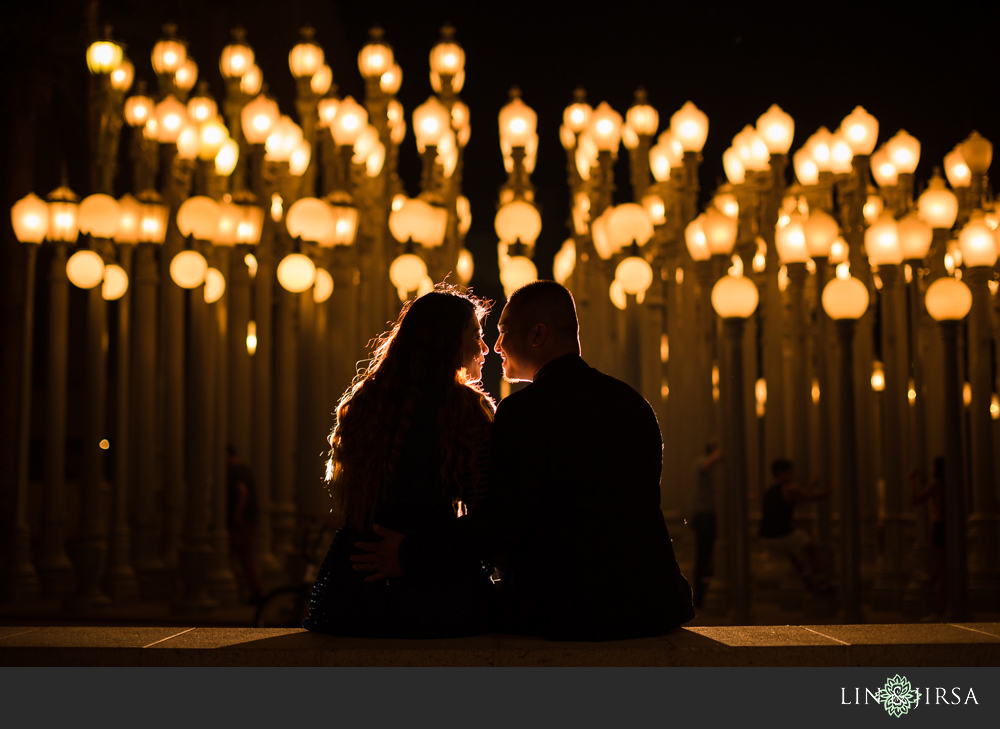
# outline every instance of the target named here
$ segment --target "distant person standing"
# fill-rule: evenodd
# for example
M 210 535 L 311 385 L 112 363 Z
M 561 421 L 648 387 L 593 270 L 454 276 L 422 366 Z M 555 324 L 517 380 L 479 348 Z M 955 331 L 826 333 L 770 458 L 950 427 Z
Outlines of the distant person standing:
M 926 501 L 931 533 L 930 568 L 929 583 L 937 588 L 938 596 L 938 614 L 927 617 L 944 617 L 946 605 L 945 556 L 944 486 L 945 470 L 945 457 L 935 457 L 933 464 L 933 479 L 928 483 L 925 473 L 917 466 L 909 474 L 912 493 L 912 503 L 916 505 Z
M 715 502 L 715 466 L 722 460 L 723 454 L 721 447 L 717 441 L 713 439 L 706 444 L 703 455 L 696 460 L 692 469 L 692 488 L 689 499 L 688 513 L 690 517 L 690 523 L 695 533 L 695 559 L 693 593 L 693 604 L 696 609 L 702 609 L 707 586 L 708 578 L 714 575 L 714 547 L 717 535 L 717 522 Z
M 257 519 L 257 503 L 253 475 L 249 467 L 241 461 L 233 445 L 227 445 L 227 524 L 230 541 L 230 557 L 240 563 L 249 592 L 248 603 L 255 604 L 261 600 L 264 592 L 262 582 L 255 558 L 255 543 Z

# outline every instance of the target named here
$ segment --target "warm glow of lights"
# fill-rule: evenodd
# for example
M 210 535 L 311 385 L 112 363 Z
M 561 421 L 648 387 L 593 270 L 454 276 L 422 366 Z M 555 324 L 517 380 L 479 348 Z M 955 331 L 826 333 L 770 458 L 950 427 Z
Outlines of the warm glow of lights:
M 248 324 L 246 342 L 247 350 L 249 355 L 254 355 L 257 347 L 256 322 L 251 320 Z
M 247 253 L 244 258 L 244 261 L 248 269 L 249 277 L 252 281 L 254 279 L 258 266 L 256 257 L 251 253 Z
M 119 67 L 123 59 L 123 50 L 121 46 L 111 41 L 96 41 L 90 45 L 87 51 L 86 58 L 89 70 L 93 74 L 109 74 Z
M 966 407 L 970 407 L 972 400 L 972 390 L 971 385 L 967 380 L 963 385 L 963 402 Z
M 811 395 L 813 404 L 819 404 L 821 394 L 820 389 L 819 382 L 817 378 L 813 378 L 812 382 L 811 391 Z
M 669 341 L 667 333 L 661 333 L 660 352 L 660 358 L 662 363 L 667 363 L 669 360 Z
M 915 383 L 913 378 L 910 378 L 908 382 L 907 398 L 911 406 L 915 404 L 916 399 L 917 395 L 915 389 Z
M 81 250 L 73 254 L 66 263 L 66 274 L 72 284 L 80 289 L 92 289 L 101 283 L 104 277 L 105 265 L 100 255 L 90 250 Z
M 99 443 L 99 447 L 104 450 L 108 450 L 110 448 L 110 444 L 108 440 L 109 439 L 102 439 Z
M 226 284 L 225 278 L 221 271 L 213 267 L 209 267 L 206 272 L 204 292 L 203 293 L 205 302 L 209 304 L 217 302 L 225 292 Z
M 996 393 L 993 393 L 991 397 L 990 411 L 991 417 L 994 421 L 1000 419 L 1000 399 Z
M 953 188 L 963 187 L 967 187 L 971 185 L 971 171 L 966 162 L 962 152 L 962 145 L 958 144 L 950 153 L 945 156 L 944 161 L 945 171 L 948 181 Z
M 871 378 L 871 385 L 874 392 L 883 392 L 885 388 L 885 377 L 883 365 L 881 361 L 877 360 L 873 362 L 873 366 Z
M 280 284 L 288 291 L 294 293 L 300 293 L 308 289 L 314 284 L 316 277 L 316 266 L 308 256 L 296 252 L 285 256 L 277 266 L 277 277 Z

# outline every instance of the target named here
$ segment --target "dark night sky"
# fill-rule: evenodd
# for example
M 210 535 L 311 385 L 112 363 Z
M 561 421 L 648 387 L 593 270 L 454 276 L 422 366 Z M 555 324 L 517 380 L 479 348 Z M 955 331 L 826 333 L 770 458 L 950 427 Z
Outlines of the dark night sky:
M 175 21 L 218 100 L 225 94 L 216 61 L 233 25 L 243 24 L 268 84 L 285 112 L 294 116 L 294 85 L 286 61 L 302 24 L 313 23 L 342 93 L 362 97 L 363 84 L 355 60 L 372 24 L 381 24 L 405 75 L 399 97 L 409 115 L 429 94 L 428 54 L 444 21 L 452 22 L 467 55 L 467 83 L 461 95 L 471 109 L 472 137 L 466 152 L 464 189 L 471 200 L 474 220 L 468 243 L 477 260 L 476 288 L 485 295 L 500 296 L 492 222 L 498 187 L 504 180 L 496 117 L 512 83 L 522 87 L 524 101 L 539 113 L 540 150 L 534 178 L 544 223 L 535 258 L 542 276 L 551 275 L 551 256 L 567 236 L 566 157 L 557 137 L 562 112 L 577 85 L 586 87 L 592 106 L 605 99 L 623 115 L 637 86 L 644 86 L 666 129 L 671 114 L 690 98 L 708 115 L 710 124 L 701 177 L 704 198 L 723 175 L 721 156 L 735 134 L 776 102 L 793 116 L 797 127 L 792 152 L 822 124 L 832 130 L 859 103 L 880 121 L 880 142 L 903 127 L 923 143 L 918 185 L 973 128 L 1000 143 L 995 45 L 997 4 L 935 4 L 932 11 L 916 4 L 840 3 L 782 5 L 775 3 L 569 3 L 325 2 L 310 0 L 181 1 L 154 3 L 113 0 L 96 4 L 99 22 L 111 22 L 142 77 L 156 87 L 148 55 L 164 21 Z M 88 41 L 85 2 L 38 0 L 10 12 L 0 30 L 0 50 L 7 59 L 2 75 L 16 83 L 39 73 L 54 86 L 51 109 L 42 119 L 33 187 L 42 195 L 57 184 L 60 160 L 69 160 L 71 181 L 78 192 L 86 192 L 86 157 L 71 150 L 85 148 L 87 72 L 83 52 Z M 401 154 L 401 175 L 410 194 L 416 194 L 420 171 L 411 131 Z M 617 168 L 618 202 L 629 200 L 628 169 L 623 147 Z M 14 200 L 27 190 L 9 190 Z

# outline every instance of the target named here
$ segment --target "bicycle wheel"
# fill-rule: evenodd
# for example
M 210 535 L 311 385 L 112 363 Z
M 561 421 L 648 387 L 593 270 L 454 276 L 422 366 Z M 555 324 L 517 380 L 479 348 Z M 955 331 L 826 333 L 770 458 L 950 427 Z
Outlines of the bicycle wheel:
M 270 593 L 259 606 L 255 618 L 255 627 L 284 628 L 301 628 L 309 609 L 311 591 L 308 585 L 300 587 L 290 587 L 280 588 Z

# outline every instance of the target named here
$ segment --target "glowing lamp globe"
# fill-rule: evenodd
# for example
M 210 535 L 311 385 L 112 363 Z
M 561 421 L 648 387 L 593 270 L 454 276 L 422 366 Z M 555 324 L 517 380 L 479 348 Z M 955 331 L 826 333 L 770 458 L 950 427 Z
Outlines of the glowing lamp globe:
M 334 245 L 350 245 L 354 243 L 358 227 L 359 215 L 358 208 L 346 201 L 338 200 L 335 192 L 327 197 L 334 217 L 334 226 L 332 239 L 321 240 L 320 244 L 325 246 Z
M 215 157 L 214 164 L 216 174 L 223 177 L 229 177 L 235 169 L 239 158 L 239 146 L 237 142 L 231 138 L 227 138 L 223 143 Z
M 322 268 L 317 268 L 316 273 L 316 279 L 314 284 L 313 295 L 314 302 L 319 303 L 323 303 L 329 299 L 334 289 L 334 282 L 330 273 L 326 270 Z
M 198 77 L 198 67 L 195 61 L 189 55 L 180 67 L 174 72 L 174 83 L 177 88 L 184 92 L 190 91 L 194 86 Z
M 124 58 L 118 67 L 113 70 L 110 75 L 111 86 L 118 92 L 125 93 L 131 88 L 134 78 L 134 66 L 130 60 Z
M 102 258 L 96 252 L 89 250 L 81 250 L 71 255 L 66 264 L 66 274 L 72 284 L 82 289 L 92 289 L 102 282 L 105 268 Z
M 449 24 L 441 29 L 442 39 L 430 52 L 429 60 L 431 71 L 439 76 L 455 76 L 461 73 L 464 75 L 465 54 L 461 46 L 453 40 L 454 30 Z M 461 90 L 453 86 L 453 90 L 457 92 Z
M 652 268 L 645 259 L 635 256 L 629 256 L 622 260 L 616 268 L 615 279 L 620 282 L 623 290 L 626 294 L 638 295 L 644 293 L 652 283 L 653 277 Z
M 623 288 L 621 281 L 614 279 L 609 288 L 609 297 L 613 304 L 619 309 L 623 311 L 627 309 L 627 296 Z
M 183 201 L 177 213 L 177 225 L 180 232 L 185 236 L 192 236 L 199 240 L 212 241 L 219 229 L 220 212 L 218 202 L 206 196 L 195 196 Z
M 456 268 L 456 273 L 460 281 L 463 285 L 467 285 L 471 281 L 474 270 L 474 260 L 472 254 L 468 249 L 462 248 L 459 253 Z
M 971 185 L 971 170 L 964 157 L 963 152 L 963 145 L 959 144 L 950 153 L 945 156 L 944 161 L 945 171 L 948 181 L 953 188 L 963 187 L 967 187 Z
M 802 224 L 809 256 L 813 258 L 829 256 L 832 243 L 839 236 L 839 228 L 835 219 L 825 212 L 819 209 L 813 209 Z
M 727 179 L 732 185 L 743 184 L 745 181 L 745 175 L 746 169 L 738 150 L 734 147 L 729 147 L 723 154 L 723 164 Z
M 99 194 L 94 194 L 82 199 L 79 208 L 79 228 L 81 233 L 88 234 L 93 237 L 109 239 L 113 238 L 117 230 L 121 216 L 121 212 L 118 201 L 109 195 Z
M 783 264 L 808 262 L 809 254 L 803 222 L 803 216 L 795 214 L 790 216 L 787 224 L 776 229 L 775 238 L 775 245 L 780 259 Z
M 157 141 L 164 143 L 175 143 L 182 130 L 188 123 L 187 107 L 171 94 L 155 105 L 154 112 L 157 124 Z
M 750 279 L 744 276 L 726 275 L 719 279 L 713 287 L 711 294 L 712 305 L 717 314 L 724 319 L 731 319 L 735 318 L 744 319 L 752 315 L 756 309 L 759 301 L 759 294 L 757 288 Z
M 733 144 L 745 169 L 753 171 L 765 171 L 769 169 L 770 155 L 767 145 L 762 135 L 750 125 L 746 125 L 733 139 Z
M 900 130 L 885 144 L 889 159 L 900 173 L 913 173 L 919 161 L 921 146 L 919 141 L 904 130 Z
M 966 267 L 985 266 L 993 266 L 996 262 L 998 257 L 997 248 L 992 229 L 986 224 L 982 210 L 975 210 L 968 221 L 959 234 L 959 243 L 963 262 Z
M 250 97 L 254 97 L 259 94 L 263 84 L 263 78 L 261 69 L 254 63 L 241 78 L 239 84 L 240 92 L 245 95 Z
M 939 174 L 935 174 L 930 180 L 926 189 L 918 198 L 918 211 L 922 219 L 935 229 L 949 229 L 954 225 L 958 211 L 958 201 L 956 195 L 947 188 L 944 181 Z
M 762 136 L 770 154 L 787 154 L 792 142 L 794 134 L 794 122 L 791 116 L 785 112 L 776 104 L 772 104 L 767 111 L 758 118 L 756 128 Z
M 912 211 L 898 222 L 897 232 L 904 260 L 922 260 L 928 255 L 933 236 L 933 229 L 919 215 L 916 211 Z
M 340 103 L 340 99 L 333 97 L 322 98 L 318 103 L 318 114 L 319 118 L 317 124 L 318 127 L 329 127 L 336 115 Z
M 313 285 L 316 275 L 316 266 L 308 256 L 296 252 L 285 256 L 278 265 L 277 270 L 278 282 L 288 291 L 294 293 L 301 293 Z
M 693 260 L 697 261 L 710 259 L 711 254 L 703 228 L 705 214 L 703 213 L 688 224 L 685 230 L 685 240 L 687 248 Z
M 666 223 L 666 206 L 661 196 L 654 193 L 648 193 L 642 197 L 642 205 L 650 221 L 654 226 Z
M 120 299 L 128 289 L 129 281 L 128 276 L 122 267 L 115 264 L 110 264 L 104 267 L 103 273 L 102 298 L 107 301 L 111 301 Z
M 591 114 L 587 130 L 587 134 L 593 141 L 599 151 L 608 151 L 617 152 L 621 139 L 622 116 L 613 110 L 608 103 L 602 101 Z
M 713 255 L 731 255 L 736 240 L 738 223 L 736 219 L 727 215 L 713 206 L 706 210 L 702 223 L 702 228 L 709 252 Z
M 169 266 L 170 275 L 175 284 L 182 288 L 193 289 L 204 283 L 208 265 L 206 260 L 199 252 L 192 250 L 184 250 L 175 255 Z
M 166 37 L 160 40 L 154 45 L 151 55 L 151 60 L 154 71 L 159 75 L 167 75 L 174 74 L 187 61 L 187 54 L 185 44 L 173 37 L 175 28 L 165 25 Z
M 869 227 L 864 233 L 865 249 L 870 259 L 877 265 L 897 265 L 903 261 L 903 252 L 899 242 L 898 226 L 891 212 L 886 210 L 881 213 L 874 224 Z
M 524 147 L 536 132 L 537 122 L 537 114 L 528 106 L 517 95 L 501 109 L 499 116 L 500 139 L 511 147 Z
M 138 243 L 149 243 L 162 244 L 165 238 L 169 212 L 169 207 L 163 203 L 162 198 L 152 189 L 139 194 L 138 198 L 141 208 L 138 230 Z
M 854 153 L 851 147 L 846 140 L 842 132 L 839 131 L 833 135 L 830 144 L 830 170 L 836 174 L 849 174 L 852 170 L 852 162 Z
M 472 218 L 470 201 L 463 195 L 456 197 L 456 212 L 458 219 L 458 230 L 460 235 L 466 235 L 471 226 Z
M 534 263 L 528 258 L 524 256 L 512 256 L 500 272 L 501 282 L 507 295 L 530 282 L 537 280 L 537 270 Z
M 883 146 L 871 156 L 871 170 L 877 184 L 881 187 L 896 185 L 898 181 L 898 170 L 890 159 L 889 154 L 885 146 Z
M 127 123 L 133 127 L 142 127 L 147 123 L 153 111 L 154 106 L 152 98 L 139 94 L 130 97 L 126 100 L 124 108 L 124 116 Z
M 950 277 L 943 277 L 930 284 L 925 295 L 925 305 L 930 316 L 937 321 L 957 321 L 966 317 L 971 309 L 972 303 L 972 293 L 965 283 Z
M 318 96 L 323 96 L 331 89 L 333 77 L 331 67 L 324 63 L 313 75 L 310 81 L 310 88 L 312 92 Z
M 838 320 L 844 319 L 855 320 L 861 317 L 867 310 L 869 302 L 868 290 L 860 280 L 851 276 L 844 278 L 837 277 L 830 281 L 824 288 L 822 296 L 822 305 L 827 314 L 831 319 Z
M 625 203 L 612 208 L 607 223 L 607 234 L 609 242 L 615 250 L 620 250 L 634 242 L 640 246 L 645 245 L 652 236 L 654 231 L 653 224 L 646 210 L 642 205 L 634 203 Z
M 87 50 L 86 59 L 89 70 L 93 75 L 109 74 L 119 67 L 123 59 L 123 48 L 109 39 L 92 43 Z
M 973 131 L 967 139 L 962 143 L 961 148 L 962 155 L 966 162 L 971 172 L 978 174 L 984 174 L 988 169 L 992 160 L 992 144 L 986 139 L 980 135 L 977 131 Z
M 563 119 L 563 123 L 565 127 L 575 134 L 581 133 L 588 126 L 591 115 L 593 111 L 592 107 L 581 99 L 570 105 L 564 110 Z
M 192 97 L 188 102 L 188 115 L 191 120 L 196 123 L 201 124 L 216 117 L 218 110 L 216 102 L 209 96 L 199 93 L 199 95 Z
M 802 186 L 818 184 L 819 173 L 819 169 L 808 148 L 804 147 L 799 150 L 792 156 L 796 179 Z
M 554 258 L 553 265 L 553 276 L 557 282 L 564 284 L 572 274 L 575 268 L 576 256 L 576 247 L 574 239 L 568 238 L 563 244 Z
M 390 280 L 397 289 L 408 292 L 417 290 L 420 283 L 427 274 L 427 267 L 423 260 L 415 254 L 406 253 L 399 256 L 390 265 L 389 274 Z
M 183 125 L 176 139 L 177 153 L 178 158 L 184 160 L 192 160 L 198 157 L 200 145 L 200 137 L 198 125 L 188 122 Z
M 261 207 L 250 204 L 240 204 L 242 217 L 237 226 L 236 242 L 241 243 L 255 245 L 259 243 L 262 231 L 264 215 L 264 211 Z
M 230 138 L 228 130 L 224 124 L 214 116 L 201 123 L 199 130 L 199 137 L 198 158 L 204 161 L 215 160 L 228 139 Z
M 121 244 L 134 244 L 138 242 L 139 228 L 142 212 L 142 207 L 138 200 L 127 192 L 122 198 L 118 200 L 119 214 L 118 225 L 114 234 L 115 242 Z
M 437 146 L 443 136 L 450 128 L 450 115 L 447 108 L 435 97 L 431 96 L 413 111 L 413 120 L 414 132 L 417 142 L 418 150 L 422 152 L 427 146 Z
M 224 48 L 220 57 L 220 71 L 224 78 L 239 79 L 254 65 L 255 57 L 252 48 L 244 42 L 245 34 L 242 28 L 238 28 L 232 31 L 234 42 Z
M 292 176 L 301 177 L 308 169 L 311 158 L 311 147 L 308 141 L 304 139 L 300 139 L 293 150 L 289 158 L 289 171 Z
M 687 101 L 681 108 L 671 116 L 670 129 L 679 141 L 685 152 L 701 152 L 707 138 L 708 130 L 708 120 L 707 115 L 695 106 L 691 101 Z
M 870 155 L 874 149 L 878 135 L 878 121 L 862 107 L 858 105 L 848 116 L 843 119 L 841 126 L 845 140 L 855 155 Z
M 736 219 L 739 215 L 739 203 L 736 196 L 732 191 L 732 185 L 724 185 L 717 190 L 713 200 L 714 207 L 727 216 Z
M 393 95 L 397 93 L 401 86 L 403 75 L 401 68 L 398 64 L 393 64 L 392 67 L 385 71 L 380 78 L 379 85 L 382 92 L 386 94 Z
M 330 129 L 336 143 L 340 146 L 352 147 L 368 126 L 368 112 L 349 95 L 338 105 L 336 114 L 330 123 Z
M 237 227 L 243 218 L 242 207 L 236 203 L 228 202 L 219 202 L 219 224 L 216 232 L 212 239 L 213 244 L 231 247 L 237 243 L 236 236 Z
M 595 248 L 600 258 L 607 260 L 612 256 L 615 250 L 610 241 L 607 230 L 607 225 L 614 208 L 609 207 L 605 212 L 591 222 L 590 228 L 592 240 Z
M 831 170 L 831 145 L 833 136 L 826 127 L 822 127 L 808 138 L 803 148 L 807 150 L 809 155 L 816 164 L 818 171 L 822 172 Z
M 47 207 L 49 216 L 47 235 L 48 239 L 54 242 L 62 242 L 73 243 L 78 239 L 79 230 L 78 213 L 79 209 L 78 198 L 72 190 L 64 185 L 52 191 L 48 196 L 48 203 Z
M 626 122 L 637 135 L 644 136 L 650 136 L 655 135 L 659 125 L 659 116 L 657 110 L 646 102 L 646 93 L 637 91 L 634 104 L 628 110 L 626 114 Z
M 206 303 L 211 304 L 216 302 L 223 296 L 226 286 L 226 281 L 222 272 L 215 268 L 209 267 L 206 272 L 204 294 L 204 299 Z
M 298 199 L 292 204 L 285 217 L 286 226 L 291 237 L 316 242 L 332 239 L 335 234 L 336 219 L 330 205 L 326 201 L 311 197 Z
M 295 45 L 289 54 L 289 67 L 292 74 L 296 78 L 310 78 L 324 65 L 325 57 L 323 50 L 320 46 L 312 41 L 314 30 L 310 27 L 305 27 L 301 29 L 302 42 Z
M 48 204 L 32 193 L 30 193 L 13 205 L 11 209 L 11 218 L 16 237 L 21 243 L 42 243 L 47 233 L 49 220 Z
M 259 95 L 255 99 L 244 106 L 241 112 L 241 124 L 244 136 L 249 144 L 263 144 L 280 118 L 280 112 L 276 102 L 263 95 Z
M 538 211 L 532 204 L 522 201 L 514 201 L 504 205 L 499 209 L 495 218 L 495 231 L 501 241 L 511 243 L 518 240 L 528 245 L 534 244 L 541 230 L 542 222 Z
M 383 33 L 381 28 L 375 27 L 369 31 L 371 41 L 360 50 L 358 57 L 358 68 L 364 78 L 380 78 L 394 66 L 394 55 L 391 47 L 381 41 Z
M 274 161 L 285 162 L 289 161 L 292 153 L 298 144 L 303 138 L 303 133 L 300 127 L 286 115 L 282 115 L 279 119 L 265 141 L 266 159 Z

